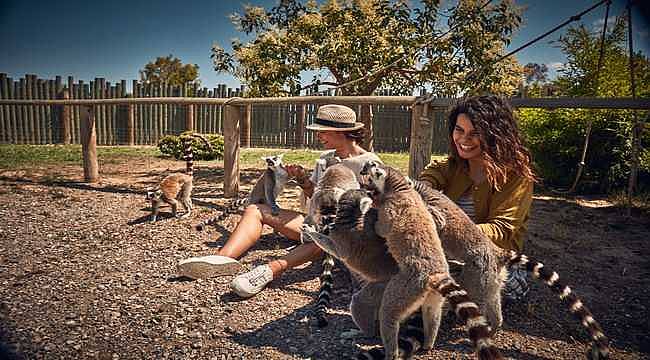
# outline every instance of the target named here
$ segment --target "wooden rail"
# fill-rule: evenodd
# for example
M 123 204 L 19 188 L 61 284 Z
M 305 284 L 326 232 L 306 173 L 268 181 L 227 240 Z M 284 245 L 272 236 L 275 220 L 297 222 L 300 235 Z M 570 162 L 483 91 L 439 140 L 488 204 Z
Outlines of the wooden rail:
M 71 112 L 68 107 L 73 105 L 82 106 L 81 129 L 85 181 L 94 182 L 99 180 L 96 150 L 95 114 L 107 105 L 128 105 L 127 139 L 129 144 L 134 144 L 133 125 L 133 106 L 140 104 L 181 104 L 187 106 L 186 129 L 192 131 L 194 106 L 205 104 L 222 105 L 225 109 L 224 138 L 224 193 L 226 197 L 236 196 L 239 189 L 239 167 L 240 131 L 250 132 L 250 105 L 297 104 L 297 105 L 334 103 L 354 106 L 366 104 L 381 105 L 403 105 L 412 107 L 409 170 L 409 176 L 417 176 L 428 162 L 431 154 L 432 128 L 431 113 L 435 110 L 445 109 L 454 104 L 455 99 L 444 98 L 426 99 L 410 96 L 314 96 L 259 98 L 204 98 L 192 97 L 172 98 L 168 97 L 93 99 L 71 99 L 64 97 L 58 100 L 18 99 L 0 99 L 0 105 L 59 105 L 63 106 L 63 115 Z M 514 107 L 529 108 L 551 108 L 622 109 L 650 110 L 650 99 L 612 98 L 514 98 L 510 100 Z M 304 121 L 304 106 L 301 106 L 298 118 L 302 129 Z M 31 110 L 23 109 L 28 120 Z M 299 141 L 303 141 L 304 133 L 300 133 Z M 64 130 L 64 140 L 69 137 Z M 249 140 L 244 144 L 249 146 Z

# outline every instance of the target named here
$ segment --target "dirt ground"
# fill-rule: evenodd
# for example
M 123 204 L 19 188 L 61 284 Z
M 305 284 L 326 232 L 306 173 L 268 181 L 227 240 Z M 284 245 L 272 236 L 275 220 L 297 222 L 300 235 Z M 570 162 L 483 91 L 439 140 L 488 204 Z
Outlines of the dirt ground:
M 308 265 L 287 273 L 259 295 L 245 301 L 229 292 L 229 276 L 189 282 L 175 275 L 176 262 L 184 258 L 214 253 L 235 226 L 238 216 L 203 232 L 195 232 L 190 226 L 223 208 L 222 188 L 223 172 L 220 168 L 202 167 L 195 173 L 194 214 L 190 219 L 177 220 L 166 217 L 154 224 L 147 223 L 147 205 L 144 201 L 144 189 L 183 164 L 156 159 L 101 165 L 101 184 L 82 184 L 80 165 L 0 172 L 0 345 L 0 357 L 24 359 L 337 359 L 353 357 L 359 346 L 378 344 L 378 339 L 367 338 L 350 330 L 355 328 L 346 308 L 350 298 L 348 277 L 341 271 L 335 272 L 335 295 L 328 328 L 319 329 L 306 320 L 318 291 L 320 264 Z M 565 199 L 538 195 L 535 199 L 525 252 L 555 269 L 590 308 L 610 339 L 613 359 L 650 358 L 650 245 L 650 215 L 638 213 L 627 219 L 624 210 L 598 199 Z M 506 357 L 521 359 L 584 359 L 590 343 L 584 330 L 545 286 L 534 283 L 527 302 L 511 304 L 505 308 L 505 323 L 494 339 Z M 464 332 L 447 313 L 434 350 L 416 355 L 416 359 L 455 359 L 474 358 Z M 241 261 L 249 268 L 287 253 L 292 242 L 266 229 L 262 240 Z M 297 207 L 297 190 L 291 187 L 279 201 L 285 207 Z M 242 191 L 261 173 L 256 169 L 243 169 Z

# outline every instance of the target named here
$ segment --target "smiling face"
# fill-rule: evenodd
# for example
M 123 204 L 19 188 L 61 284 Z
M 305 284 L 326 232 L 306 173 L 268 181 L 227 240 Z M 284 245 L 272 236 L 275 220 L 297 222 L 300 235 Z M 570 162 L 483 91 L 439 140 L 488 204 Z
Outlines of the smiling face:
M 479 159 L 482 153 L 480 141 L 480 135 L 473 125 L 469 117 L 466 114 L 462 113 L 457 116 L 455 127 L 452 134 L 454 144 L 459 156 L 464 159 L 467 160 Z
M 345 143 L 347 140 L 344 133 L 339 131 L 317 131 L 317 136 L 319 140 L 323 145 L 327 149 L 335 149 Z

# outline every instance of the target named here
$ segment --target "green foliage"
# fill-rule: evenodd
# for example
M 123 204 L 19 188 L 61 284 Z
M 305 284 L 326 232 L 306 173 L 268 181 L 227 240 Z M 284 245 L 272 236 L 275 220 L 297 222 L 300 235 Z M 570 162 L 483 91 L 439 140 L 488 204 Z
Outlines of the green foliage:
M 315 84 L 333 86 L 355 81 L 355 83 L 340 89 L 341 95 L 369 95 L 381 88 L 393 88 L 408 93 L 427 83 L 437 95 L 453 96 L 466 91 L 489 91 L 505 94 L 511 94 L 521 80 L 521 68 L 513 58 L 492 64 L 503 52 L 521 21 L 518 8 L 508 0 L 495 4 L 479 0 L 464 1 L 442 8 L 439 1 L 424 0 L 413 4 L 405 1 L 368 0 L 342 1 L 328 0 L 320 4 L 313 0 L 308 1 L 286 0 L 268 11 L 261 7 L 245 6 L 243 14 L 234 14 L 231 19 L 238 29 L 253 39 L 248 42 L 232 41 L 232 54 L 217 44 L 213 46 L 211 55 L 215 71 L 231 73 L 247 85 L 249 96 L 276 96 L 296 94 L 307 87 L 300 85 L 300 76 L 305 71 L 316 71 Z
M 591 121 L 592 127 L 584 169 L 579 189 L 588 192 L 607 192 L 615 188 L 625 186 L 629 172 L 630 149 L 629 142 L 631 112 L 618 110 L 561 109 L 552 111 L 541 109 L 521 109 L 519 112 L 520 126 L 526 135 L 528 147 L 532 151 L 535 164 L 545 183 L 557 187 L 569 187 L 574 180 L 581 157 L 587 129 L 587 122 Z M 650 170 L 647 166 L 644 171 Z
M 523 68 L 526 84 L 543 83 L 547 81 L 548 77 L 548 68 L 546 64 L 528 63 Z
M 191 137 L 192 145 L 193 156 L 195 160 L 209 160 L 222 159 L 224 152 L 224 139 L 222 135 L 218 134 L 205 134 L 212 147 L 212 152 L 202 140 L 195 137 Z M 171 135 L 167 135 L 161 138 L 158 143 L 158 148 L 163 155 L 173 157 L 178 160 L 183 159 L 184 153 L 183 143 L 181 139 L 182 137 L 190 135 L 192 132 L 185 132 L 179 136 Z
M 199 66 L 195 64 L 182 64 L 181 60 L 171 55 L 164 57 L 157 57 L 155 61 L 147 63 L 144 68 L 140 73 L 141 82 L 156 85 L 160 85 L 164 84 L 176 86 L 191 84 L 199 84 L 198 78 L 199 74 L 198 70 Z
M 590 122 L 592 127 L 583 174 L 578 189 L 584 192 L 608 192 L 626 187 L 630 171 L 632 146 L 631 135 L 634 112 L 630 110 L 608 110 L 562 109 L 551 111 L 539 109 L 520 109 L 519 114 L 521 128 L 526 136 L 538 171 L 546 183 L 559 187 L 569 187 L 574 180 L 583 149 L 587 127 Z M 610 28 L 605 37 L 604 56 L 601 70 L 597 71 L 600 53 L 600 33 L 592 33 L 583 26 L 571 28 L 559 41 L 560 47 L 569 60 L 560 71 L 561 75 L 552 84 L 559 96 L 576 97 L 631 97 L 629 65 L 625 34 L 626 20 L 619 17 Z M 635 53 L 637 97 L 650 97 L 650 63 L 647 57 Z M 650 166 L 648 151 L 641 153 L 639 184 L 650 183 Z M 650 134 L 646 131 L 642 138 L 642 145 L 648 148 Z M 648 111 L 638 111 L 636 115 L 641 119 L 647 118 Z

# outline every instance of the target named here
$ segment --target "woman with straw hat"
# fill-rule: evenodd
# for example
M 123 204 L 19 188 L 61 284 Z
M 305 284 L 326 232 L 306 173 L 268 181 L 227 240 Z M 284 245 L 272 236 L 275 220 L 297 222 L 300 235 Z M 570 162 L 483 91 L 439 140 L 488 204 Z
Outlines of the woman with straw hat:
M 301 226 L 304 220 L 304 213 L 283 209 L 276 215 L 272 215 L 270 206 L 263 204 L 253 204 L 246 208 L 239 223 L 217 255 L 190 259 L 179 264 L 179 273 L 192 278 L 223 275 L 232 275 L 242 270 L 242 266 L 237 260 L 260 239 L 263 225 L 271 226 L 274 230 L 292 240 L 299 241 L 301 237 Z M 359 144 L 363 139 L 363 123 L 357 122 L 355 112 L 348 107 L 340 105 L 324 105 L 319 107 L 314 123 L 306 127 L 310 130 L 316 131 L 318 139 L 328 151 L 324 152 L 320 158 L 320 163 L 326 162 L 329 158 L 337 157 L 358 176 L 363 164 L 370 160 L 382 162 L 374 153 L 364 150 Z M 242 297 L 250 297 L 262 291 L 273 279 L 277 279 L 284 271 L 317 259 L 322 255 L 322 250 L 313 243 L 303 243 L 296 247 L 286 255 L 259 266 L 234 278 L 231 284 L 232 291 Z M 287 170 L 292 178 L 296 178 L 306 197 L 310 197 L 323 169 L 317 165 L 310 177 L 300 165 L 286 165 Z

